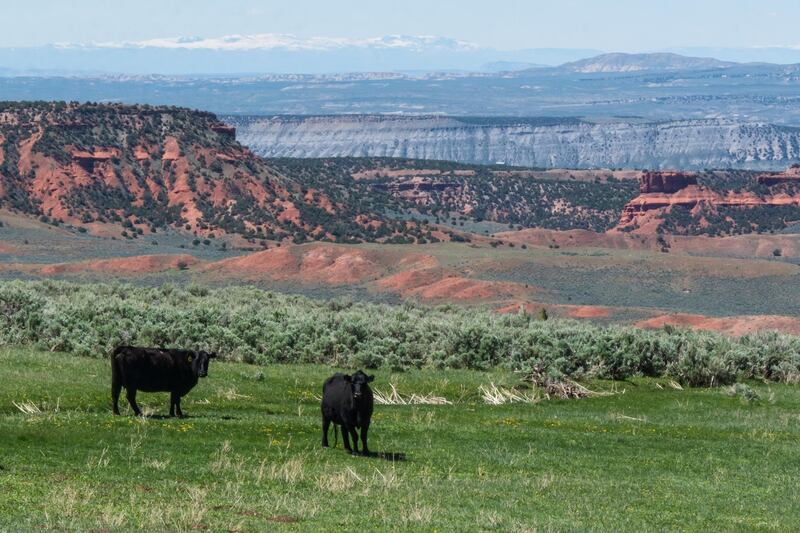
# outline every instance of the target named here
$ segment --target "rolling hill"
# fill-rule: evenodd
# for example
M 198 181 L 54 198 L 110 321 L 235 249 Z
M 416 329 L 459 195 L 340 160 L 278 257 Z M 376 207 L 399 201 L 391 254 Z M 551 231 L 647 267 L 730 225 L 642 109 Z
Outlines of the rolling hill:
M 738 63 L 723 61 L 712 58 L 692 57 L 671 53 L 648 53 L 642 54 L 610 53 L 563 64 L 558 69 L 564 71 L 584 73 L 636 72 L 645 71 L 663 71 L 717 69 L 736 66 Z
M 329 186 L 323 191 L 309 188 L 277 171 L 235 140 L 235 130 L 209 113 L 164 107 L 52 103 L 0 103 L 0 205 L 58 224 L 74 225 L 93 232 L 119 232 L 111 228 L 123 226 L 122 237 L 132 238 L 167 228 L 180 229 L 202 237 L 218 232 L 238 234 L 250 240 L 325 239 L 336 241 L 384 240 L 393 236 L 420 233 L 414 223 L 391 220 L 371 209 L 368 202 L 350 196 L 346 189 Z

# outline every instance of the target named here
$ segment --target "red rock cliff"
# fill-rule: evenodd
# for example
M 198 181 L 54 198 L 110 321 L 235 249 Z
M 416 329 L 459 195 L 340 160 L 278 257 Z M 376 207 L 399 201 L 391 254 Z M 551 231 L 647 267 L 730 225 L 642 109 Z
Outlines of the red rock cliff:
M 640 193 L 644 194 L 653 193 L 661 193 L 672 194 L 691 185 L 697 185 L 697 178 L 695 174 L 673 171 L 656 171 L 652 172 L 645 172 L 639 177 L 640 185 Z

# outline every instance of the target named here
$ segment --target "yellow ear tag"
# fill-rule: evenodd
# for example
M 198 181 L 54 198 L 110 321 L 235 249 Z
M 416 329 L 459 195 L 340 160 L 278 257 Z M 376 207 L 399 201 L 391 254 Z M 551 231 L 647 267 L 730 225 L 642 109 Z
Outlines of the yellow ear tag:
M 191 356 L 188 357 L 188 362 L 192 363 L 191 362 L 193 361 L 193 357 Z

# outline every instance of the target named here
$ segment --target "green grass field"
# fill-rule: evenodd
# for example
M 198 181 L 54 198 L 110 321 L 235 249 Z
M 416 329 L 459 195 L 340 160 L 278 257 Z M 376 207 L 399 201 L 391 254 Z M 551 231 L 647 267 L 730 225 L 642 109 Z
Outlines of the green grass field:
M 109 370 L 107 361 L 5 347 L 0 354 L 0 530 L 89 530 L 331 531 L 336 529 L 441 531 L 644 530 L 797 530 L 800 526 L 800 497 L 795 487 L 799 473 L 800 391 L 796 386 L 749 384 L 762 399 L 749 402 L 722 389 L 673 389 L 663 380 L 590 383 L 592 390 L 617 390 L 612 396 L 496 406 L 485 405 L 477 387 L 492 382 L 508 386 L 518 383 L 514 374 L 459 371 L 376 372 L 375 389 L 386 392 L 392 382 L 402 394 L 435 394 L 455 402 L 451 405 L 376 405 L 369 447 L 385 457 L 350 457 L 341 448 L 321 450 L 317 393 L 331 368 L 304 365 L 263 367 L 213 362 L 209 375 L 183 401 L 187 419 L 162 418 L 168 407 L 167 394 L 139 394 L 139 402 L 152 416 L 145 419 L 112 416 L 109 404 Z

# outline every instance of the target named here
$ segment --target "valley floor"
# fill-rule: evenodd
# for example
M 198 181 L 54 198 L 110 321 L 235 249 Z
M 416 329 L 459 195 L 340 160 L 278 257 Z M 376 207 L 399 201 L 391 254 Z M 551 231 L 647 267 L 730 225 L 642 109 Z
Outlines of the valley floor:
M 245 285 L 325 299 L 340 297 L 394 303 L 410 300 L 432 305 L 452 303 L 512 311 L 522 308 L 535 315 L 545 308 L 550 316 L 655 327 L 666 325 L 713 330 L 736 336 L 771 329 L 800 336 L 800 234 L 739 236 L 726 238 L 676 237 L 668 254 L 658 250 L 656 240 L 617 232 L 601 234 L 584 231 L 525 230 L 478 238 L 472 243 L 445 242 L 425 245 L 337 244 L 320 242 L 297 245 L 270 245 L 269 250 L 238 250 L 235 243 L 218 238 L 206 244 L 194 244 L 191 235 L 171 231 L 132 240 L 103 238 L 44 224 L 0 210 L 0 280 L 53 278 L 77 281 L 123 281 L 146 285 L 197 283 L 210 286 Z
M 183 401 L 188 419 L 166 419 L 167 394 L 139 394 L 149 418 L 110 415 L 108 361 L 3 347 L 0 360 L 0 530 L 186 530 L 197 529 L 243 531 L 282 530 L 384 529 L 429 531 L 510 530 L 797 530 L 800 526 L 800 497 L 797 492 L 800 391 L 796 386 L 749 384 L 761 398 L 750 403 L 721 389 L 674 389 L 662 379 L 590 384 L 592 389 L 617 391 L 614 395 L 576 400 L 552 400 L 534 404 L 486 406 L 478 391 L 480 384 L 516 385 L 518 378 L 511 374 L 453 371 L 376 372 L 375 389 L 388 393 L 393 383 L 402 394 L 433 394 L 452 400 L 452 405 L 376 405 L 369 446 L 384 457 L 354 458 L 337 449 L 320 449 L 318 394 L 330 368 L 306 365 L 257 367 L 230 363 L 211 364 L 210 373 Z

